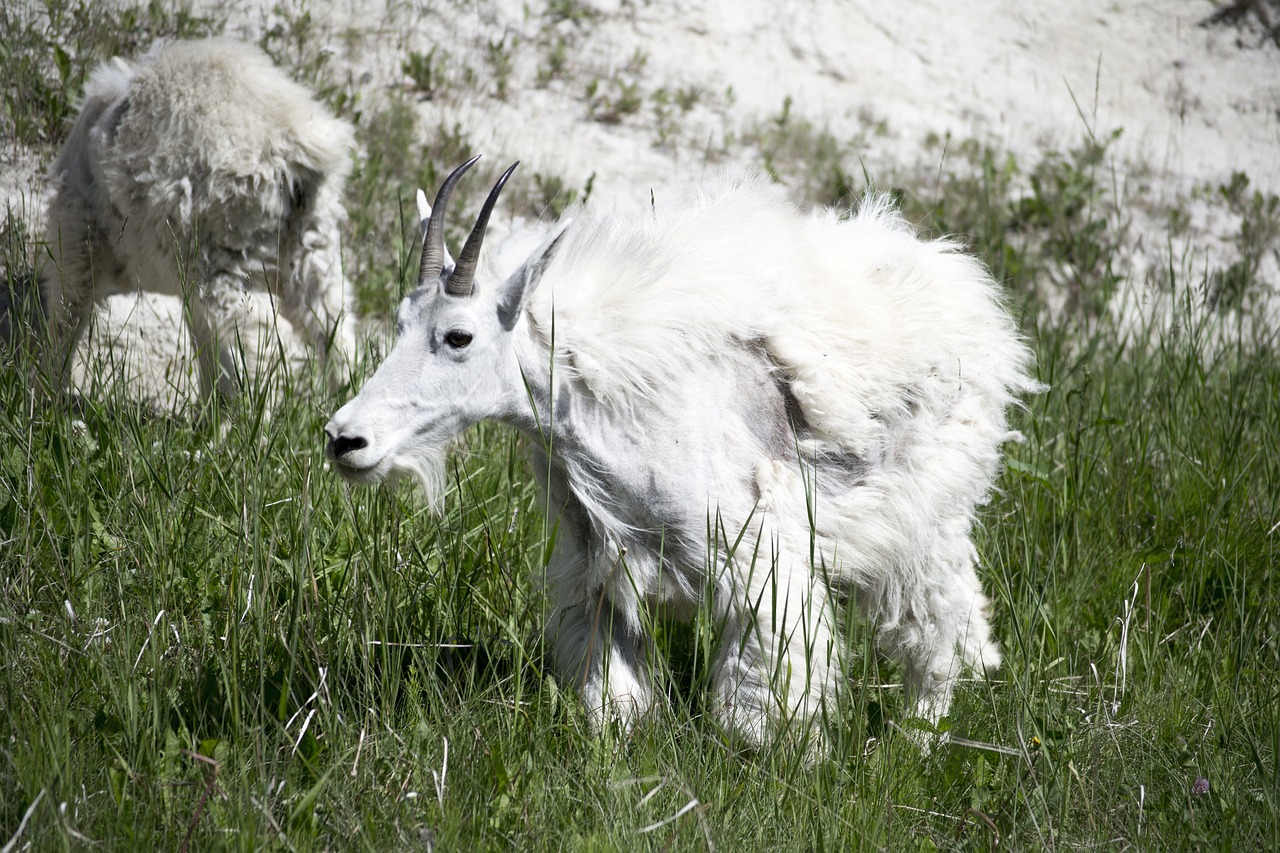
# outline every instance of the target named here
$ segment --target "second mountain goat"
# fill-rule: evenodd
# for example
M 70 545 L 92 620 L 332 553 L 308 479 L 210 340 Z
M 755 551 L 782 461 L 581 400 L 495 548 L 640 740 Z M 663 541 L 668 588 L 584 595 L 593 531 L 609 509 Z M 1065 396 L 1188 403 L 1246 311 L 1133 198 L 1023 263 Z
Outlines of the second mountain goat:
M 117 59 L 98 67 L 90 79 L 77 121 L 54 166 L 54 194 L 48 214 L 47 241 L 55 263 L 41 276 L 50 326 L 47 361 L 55 383 L 66 384 L 72 355 L 97 303 L 116 292 L 143 290 L 187 297 L 187 314 L 200 363 L 204 393 L 232 394 L 256 368 L 252 357 L 263 347 L 247 333 L 244 295 L 250 289 L 270 292 L 281 313 L 321 352 L 348 358 L 354 349 L 349 289 L 341 264 L 339 227 L 344 217 L 341 199 L 354 133 L 254 47 L 225 38 L 158 45 L 134 64 Z

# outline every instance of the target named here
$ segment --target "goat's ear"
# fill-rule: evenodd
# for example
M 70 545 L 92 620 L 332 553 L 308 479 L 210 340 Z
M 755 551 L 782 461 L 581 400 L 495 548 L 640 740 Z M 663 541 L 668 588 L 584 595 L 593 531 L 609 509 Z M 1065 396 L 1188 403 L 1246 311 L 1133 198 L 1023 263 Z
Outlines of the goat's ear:
M 536 288 L 567 230 L 569 222 L 540 250 L 534 255 L 502 285 L 503 291 L 498 296 L 498 317 L 504 329 L 509 330 L 513 328 L 529 296 Z
M 426 195 L 420 187 L 416 196 L 416 203 L 419 219 L 419 243 L 421 244 L 425 238 L 426 233 L 432 209 Z M 444 245 L 444 269 L 448 270 L 454 267 L 455 263 L 450 254 L 447 245 Z
M 420 221 L 420 239 L 425 235 L 431 212 L 431 208 L 426 195 L 420 187 L 417 191 L 416 200 L 417 209 Z

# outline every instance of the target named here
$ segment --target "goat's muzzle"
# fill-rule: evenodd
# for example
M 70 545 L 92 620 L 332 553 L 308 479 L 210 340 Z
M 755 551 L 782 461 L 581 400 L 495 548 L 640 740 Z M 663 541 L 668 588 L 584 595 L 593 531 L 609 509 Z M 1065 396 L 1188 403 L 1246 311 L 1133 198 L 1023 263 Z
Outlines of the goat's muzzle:
M 336 435 L 338 436 L 329 436 L 328 450 L 331 457 L 340 460 L 352 452 L 365 448 L 368 444 L 367 440 L 362 437 L 354 436 Z
M 369 440 L 361 434 L 347 432 L 332 421 L 325 427 L 326 443 L 326 456 L 334 465 L 336 470 L 346 479 L 356 482 L 377 482 L 380 478 L 377 473 L 379 459 L 367 459 L 370 454 L 364 453 L 370 446 Z

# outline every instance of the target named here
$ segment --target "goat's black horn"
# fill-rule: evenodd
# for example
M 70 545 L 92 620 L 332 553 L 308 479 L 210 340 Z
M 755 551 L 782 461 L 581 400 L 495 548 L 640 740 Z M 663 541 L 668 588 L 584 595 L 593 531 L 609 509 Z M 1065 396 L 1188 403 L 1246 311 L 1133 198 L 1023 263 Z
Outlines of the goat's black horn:
M 472 293 L 479 254 L 491 212 L 505 184 L 519 164 L 518 160 L 506 170 L 496 183 L 488 196 L 473 228 L 458 258 L 454 269 L 446 283 L 446 293 L 457 296 L 468 296 Z
M 438 278 L 443 271 L 446 252 L 444 244 L 444 219 L 448 198 L 454 186 L 464 173 L 481 158 L 479 154 L 454 170 L 446 179 L 438 191 L 423 240 L 419 277 L 419 284 Z

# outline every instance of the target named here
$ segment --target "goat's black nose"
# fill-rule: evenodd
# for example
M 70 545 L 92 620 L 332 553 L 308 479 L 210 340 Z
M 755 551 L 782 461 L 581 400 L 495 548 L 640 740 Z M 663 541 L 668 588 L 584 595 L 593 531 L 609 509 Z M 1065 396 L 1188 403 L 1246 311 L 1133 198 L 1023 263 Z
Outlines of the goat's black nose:
M 353 437 L 342 435 L 330 439 L 330 447 L 332 455 L 336 458 L 341 458 L 351 452 L 365 448 L 368 443 L 363 437 Z

